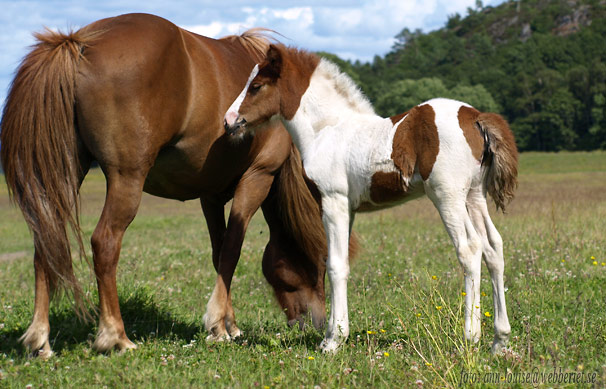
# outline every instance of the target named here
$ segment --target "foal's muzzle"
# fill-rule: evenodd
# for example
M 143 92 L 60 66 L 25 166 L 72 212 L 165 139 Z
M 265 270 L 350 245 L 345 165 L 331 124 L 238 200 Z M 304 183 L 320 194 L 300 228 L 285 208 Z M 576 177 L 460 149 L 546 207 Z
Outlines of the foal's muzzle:
M 228 135 L 233 135 L 237 134 L 240 130 L 244 130 L 247 123 L 245 119 L 238 117 L 234 123 L 232 124 L 228 124 L 227 120 L 224 120 L 224 128 Z

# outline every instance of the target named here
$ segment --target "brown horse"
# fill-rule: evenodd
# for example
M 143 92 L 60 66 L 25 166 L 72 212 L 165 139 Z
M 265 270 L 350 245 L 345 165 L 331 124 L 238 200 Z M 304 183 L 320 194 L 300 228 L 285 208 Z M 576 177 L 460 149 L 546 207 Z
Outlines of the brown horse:
M 239 336 L 230 297 L 230 285 L 249 220 L 261 205 L 271 234 L 263 258 L 263 270 L 291 324 L 301 320 L 310 309 L 315 326 L 324 322 L 324 280 L 326 248 L 319 207 L 306 185 L 299 156 L 282 124 L 273 123 L 260 135 L 234 139 L 223 132 L 223 114 L 243 87 L 254 64 L 260 61 L 270 41 L 258 29 L 217 40 L 195 35 L 159 17 L 143 14 L 130 14 L 97 21 L 75 32 L 64 34 L 49 31 L 36 35 L 38 42 L 21 64 L 11 87 L 2 117 L 2 162 L 10 194 L 22 210 L 34 237 L 35 303 L 32 323 L 22 338 L 24 344 L 41 357 L 50 357 L 48 308 L 50 298 L 58 288 L 72 293 L 81 316 L 89 316 L 80 286 L 74 276 L 68 236 L 70 228 L 76 237 L 82 257 L 83 245 L 78 219 L 78 190 L 92 162 L 97 161 L 107 180 L 105 205 L 91 240 L 99 297 L 99 325 L 94 347 L 98 350 L 135 348 L 126 335 L 120 311 L 116 283 L 116 271 L 124 232 L 137 213 L 142 191 L 161 197 L 182 200 L 199 198 L 209 228 L 214 264 L 218 277 L 205 314 L 205 326 L 213 340 Z M 232 198 L 231 212 L 226 226 L 223 207 Z

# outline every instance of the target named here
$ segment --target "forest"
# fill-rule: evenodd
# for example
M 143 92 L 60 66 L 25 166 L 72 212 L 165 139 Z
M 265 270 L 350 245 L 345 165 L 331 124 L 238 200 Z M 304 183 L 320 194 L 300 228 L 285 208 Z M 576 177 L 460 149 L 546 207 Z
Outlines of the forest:
M 496 7 L 485 6 L 478 0 L 475 8 L 468 8 L 465 16 L 451 15 L 443 28 L 428 33 L 403 29 L 396 37 L 391 51 L 383 57 L 376 56 L 371 63 L 345 61 L 329 53 L 319 53 L 334 61 L 355 80 L 374 105 L 378 114 L 388 116 L 403 112 L 432 97 L 448 97 L 468 102 L 480 110 L 500 113 L 508 120 L 521 150 L 553 151 L 606 149 L 606 0 L 536 0 L 508 1 Z

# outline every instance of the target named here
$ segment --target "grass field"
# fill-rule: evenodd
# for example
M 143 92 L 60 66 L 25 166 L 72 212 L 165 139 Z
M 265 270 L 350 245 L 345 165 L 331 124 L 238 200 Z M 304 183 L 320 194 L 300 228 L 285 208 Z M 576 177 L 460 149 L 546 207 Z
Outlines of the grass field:
M 482 279 L 483 336 L 479 344 L 471 345 L 462 340 L 462 304 L 463 276 L 454 251 L 435 209 L 426 198 L 378 213 L 357 215 L 355 227 L 364 249 L 352 267 L 349 286 L 351 333 L 348 343 L 335 355 L 324 355 L 316 349 L 323 336 L 321 332 L 288 327 L 261 272 L 261 256 L 269 234 L 259 211 L 249 228 L 233 284 L 234 309 L 244 336 L 234 343 L 207 344 L 201 319 L 214 282 L 210 245 L 204 220 L 197 202 L 182 203 L 145 196 L 139 214 L 125 236 L 119 268 L 118 281 L 122 312 L 129 337 L 138 344 L 138 349 L 125 355 L 99 354 L 90 349 L 97 325 L 78 322 L 66 298 L 51 304 L 51 345 L 57 355 L 48 361 L 29 358 L 18 340 L 29 324 L 33 310 L 32 240 L 19 212 L 9 204 L 4 182 L 0 188 L 0 387 L 131 387 L 135 386 L 196 387 L 348 387 L 465 386 L 474 381 L 483 385 L 525 386 L 529 383 L 550 386 L 567 386 L 563 379 L 591 381 L 588 386 L 606 387 L 606 152 L 549 154 L 527 153 L 521 156 L 519 190 L 506 215 L 492 213 L 505 242 L 507 302 L 512 329 L 509 352 L 497 358 L 490 355 L 490 345 L 493 337 L 491 287 L 485 266 Z M 99 170 L 89 175 L 82 190 L 84 232 L 90 236 L 102 207 L 105 184 Z M 87 264 L 79 265 L 79 277 L 91 293 L 96 293 Z

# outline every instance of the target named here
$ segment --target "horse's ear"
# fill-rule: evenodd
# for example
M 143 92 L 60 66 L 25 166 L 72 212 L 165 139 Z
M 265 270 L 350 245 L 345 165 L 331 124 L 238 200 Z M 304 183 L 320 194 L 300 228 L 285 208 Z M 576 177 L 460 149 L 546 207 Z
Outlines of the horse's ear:
M 272 77 L 276 79 L 279 78 L 282 70 L 282 53 L 279 47 L 273 44 L 271 44 L 267 52 L 266 58 L 268 70 Z

